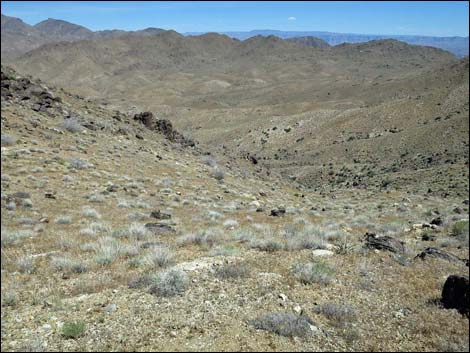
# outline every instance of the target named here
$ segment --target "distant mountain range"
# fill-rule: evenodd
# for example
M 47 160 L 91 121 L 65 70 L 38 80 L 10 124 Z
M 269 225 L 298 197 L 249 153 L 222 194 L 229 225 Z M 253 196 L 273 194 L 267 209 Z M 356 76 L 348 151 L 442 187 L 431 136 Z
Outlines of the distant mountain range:
M 12 57 L 20 55 L 46 44 L 61 42 L 72 42 L 80 40 L 86 40 L 104 38 L 113 38 L 128 34 L 134 34 L 143 36 L 156 34 L 164 31 L 163 29 L 155 28 L 149 28 L 137 31 L 110 30 L 96 31 L 92 31 L 82 26 L 65 21 L 50 18 L 33 26 L 27 24 L 18 18 L 6 16 L 1 14 L 1 54 Z
M 458 57 L 463 57 L 469 55 L 469 37 L 438 37 L 426 36 L 404 35 L 373 35 L 363 34 L 337 33 L 321 31 L 290 31 L 268 30 L 255 30 L 243 32 L 219 32 L 234 38 L 244 40 L 251 37 L 259 35 L 267 36 L 272 35 L 285 39 L 299 37 L 315 37 L 323 40 L 327 43 L 332 46 L 344 43 L 352 43 L 365 42 L 373 40 L 388 39 L 396 39 L 410 44 L 437 47 L 451 52 Z M 198 35 L 204 32 L 189 32 L 184 35 Z
M 46 44 L 61 42 L 72 42 L 80 40 L 92 40 L 104 38 L 114 38 L 125 35 L 131 35 L 144 36 L 153 35 L 166 31 L 159 28 L 148 28 L 136 31 L 112 30 L 92 31 L 82 26 L 65 21 L 50 18 L 33 26 L 27 24 L 18 18 L 6 16 L 1 14 L 1 54 L 10 57 L 15 57 Z M 372 35 L 337 33 L 317 31 L 289 31 L 267 30 L 254 30 L 246 32 L 218 32 L 230 37 L 242 40 L 257 36 L 274 36 L 284 39 L 288 39 L 299 44 L 323 48 L 344 43 L 357 43 L 385 39 L 394 39 L 415 45 L 430 46 L 446 50 L 459 57 L 467 56 L 469 52 L 469 37 L 440 37 L 418 36 L 388 35 Z M 190 32 L 182 34 L 186 36 L 203 34 L 206 32 Z

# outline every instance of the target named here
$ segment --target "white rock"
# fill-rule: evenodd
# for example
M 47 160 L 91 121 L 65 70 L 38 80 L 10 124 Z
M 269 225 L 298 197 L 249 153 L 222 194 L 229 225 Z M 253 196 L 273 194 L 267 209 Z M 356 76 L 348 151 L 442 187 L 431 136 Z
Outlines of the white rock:
M 313 250 L 312 253 L 313 256 L 331 256 L 335 253 L 329 250 L 319 249 L 315 249 L 317 250 Z

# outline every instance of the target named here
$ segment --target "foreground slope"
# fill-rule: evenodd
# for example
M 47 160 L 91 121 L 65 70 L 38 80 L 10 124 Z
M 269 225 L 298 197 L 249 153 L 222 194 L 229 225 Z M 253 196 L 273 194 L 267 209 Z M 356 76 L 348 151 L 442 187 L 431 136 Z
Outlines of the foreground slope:
M 198 147 L 185 148 L 139 123 L 150 115 L 135 116 L 112 111 L 64 91 L 47 88 L 2 67 L 1 239 L 2 351 L 39 350 L 208 350 L 292 350 L 296 351 L 367 350 L 468 350 L 468 320 L 456 310 L 442 308 L 439 304 L 443 283 L 449 274 L 468 274 L 468 201 L 460 197 L 425 197 L 393 190 L 372 192 L 364 190 L 329 193 L 306 193 L 244 161 L 217 155 L 207 158 Z M 363 238 L 366 231 L 403 240 L 404 251 L 396 253 L 365 248 Z M 457 257 L 419 259 L 414 256 L 430 245 Z

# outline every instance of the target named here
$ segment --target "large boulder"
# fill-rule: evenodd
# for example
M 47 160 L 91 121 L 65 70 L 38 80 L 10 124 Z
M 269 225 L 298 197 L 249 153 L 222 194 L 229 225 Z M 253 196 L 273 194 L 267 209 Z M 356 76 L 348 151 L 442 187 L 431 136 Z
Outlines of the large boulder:
M 442 298 L 441 300 L 444 307 L 448 309 L 457 309 L 460 313 L 465 315 L 470 316 L 469 282 L 469 276 L 451 275 L 447 278 L 442 291 Z
M 384 250 L 396 253 L 404 253 L 405 249 L 404 242 L 389 236 L 378 236 L 372 233 L 366 233 L 364 237 L 365 245 L 366 247 L 380 250 Z

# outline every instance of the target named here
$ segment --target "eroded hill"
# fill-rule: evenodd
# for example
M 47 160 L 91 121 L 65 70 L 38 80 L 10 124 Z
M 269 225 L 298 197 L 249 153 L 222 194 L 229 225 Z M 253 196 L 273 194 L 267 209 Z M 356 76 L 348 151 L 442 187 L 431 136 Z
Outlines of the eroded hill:
M 12 64 L 21 71 L 35 75 L 48 82 L 125 111 L 150 110 L 169 119 L 181 130 L 191 134 L 203 144 L 231 155 L 253 154 L 262 165 L 315 189 L 356 188 L 399 188 L 428 193 L 466 195 L 468 189 L 468 58 L 460 61 L 449 53 L 435 48 L 409 45 L 395 40 L 382 40 L 356 44 L 345 44 L 328 48 L 314 48 L 271 36 L 257 36 L 241 41 L 213 33 L 186 38 L 170 30 L 148 37 L 128 35 L 113 39 L 49 45 L 27 53 Z

